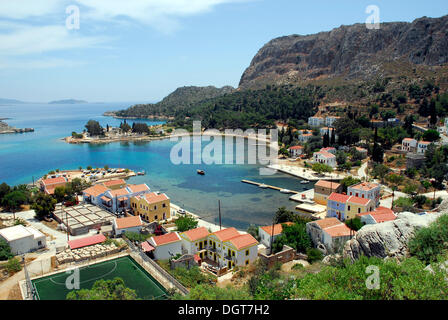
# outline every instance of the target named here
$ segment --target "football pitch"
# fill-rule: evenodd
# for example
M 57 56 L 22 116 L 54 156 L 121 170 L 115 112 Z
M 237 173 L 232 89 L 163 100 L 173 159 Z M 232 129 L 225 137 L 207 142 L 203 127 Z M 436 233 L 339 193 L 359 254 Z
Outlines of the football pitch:
M 138 298 L 146 300 L 161 299 L 166 299 L 166 289 L 159 283 L 131 257 L 126 256 L 115 259 L 87 266 L 83 266 L 79 270 L 80 289 L 91 289 L 95 281 L 102 279 L 106 280 L 110 280 L 116 277 L 122 278 L 126 286 L 136 291 Z M 65 300 L 67 295 L 71 290 L 67 289 L 65 280 L 73 274 L 64 272 L 36 279 L 31 281 L 36 291 L 39 300 Z

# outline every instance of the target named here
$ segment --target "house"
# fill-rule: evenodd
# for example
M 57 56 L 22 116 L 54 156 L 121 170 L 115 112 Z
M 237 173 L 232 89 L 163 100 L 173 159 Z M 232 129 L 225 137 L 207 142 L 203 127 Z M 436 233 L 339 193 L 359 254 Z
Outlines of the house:
M 388 221 L 392 221 L 396 219 L 397 217 L 394 212 L 390 209 L 385 207 L 378 207 L 378 208 L 371 212 L 366 212 L 358 214 L 357 215 L 361 220 L 362 223 L 367 225 L 368 224 L 375 224 L 384 222 Z
M 320 152 L 315 152 L 313 155 L 313 161 L 314 163 L 318 163 L 325 164 L 334 168 L 335 167 L 337 166 L 336 160 L 336 156 L 328 152 L 322 151 L 318 151 Z
M 324 123 L 324 118 L 322 117 L 311 117 L 309 118 L 308 119 L 308 123 L 310 126 L 317 127 L 322 126 Z
M 291 157 L 298 157 L 304 153 L 304 147 L 302 146 L 293 146 L 289 148 L 288 149 L 289 153 Z
M 273 226 L 260 226 L 258 232 L 260 239 L 261 243 L 267 248 L 271 248 L 271 239 L 273 244 L 279 235 L 280 236 L 283 230 L 282 224 L 288 225 L 292 225 L 294 223 L 290 222 L 285 222 L 287 223 L 276 224 Z
M 313 130 L 303 129 L 299 130 L 297 130 L 299 137 L 300 135 L 309 134 L 313 134 Z
M 341 118 L 342 117 L 336 116 L 330 116 L 326 117 L 325 121 L 325 125 L 329 127 L 333 127 L 335 122 Z
M 188 254 L 194 255 L 197 254 L 202 260 L 206 258 L 207 254 L 207 247 L 209 232 L 207 228 L 203 227 L 200 227 L 195 229 L 189 230 L 185 232 L 179 233 L 182 240 L 182 250 Z
M 330 139 L 331 139 L 332 135 L 336 134 L 335 133 L 335 129 L 333 128 L 325 127 L 321 127 L 319 131 L 320 131 L 320 135 L 323 137 L 326 134 L 328 134 Z M 334 137 L 337 138 L 337 135 Z
M 16 226 L 0 229 L 0 237 L 8 243 L 11 249 L 12 254 L 18 255 L 34 251 L 46 247 L 46 236 L 42 233 L 36 229 L 32 227 L 26 227 L 22 225 L 18 225 Z
M 332 193 L 327 199 L 327 217 L 332 217 L 337 218 L 341 221 L 344 221 L 348 219 L 353 219 L 358 213 L 374 211 L 375 207 L 373 200 L 367 198 L 363 198 L 336 193 Z
M 431 143 L 432 142 L 423 141 L 419 141 L 417 147 L 417 153 L 420 154 L 425 154 L 426 151 L 428 147 Z
M 370 212 L 374 210 L 375 206 L 373 200 L 366 198 L 361 198 L 353 196 L 349 196 L 351 197 L 347 200 L 346 207 L 345 220 L 347 220 L 355 218 L 357 214 L 364 212 Z
M 365 159 L 368 155 L 368 150 L 364 148 L 359 147 L 355 147 L 355 150 L 360 153 L 363 159 Z
M 126 182 L 122 179 L 115 179 L 117 180 L 113 180 L 107 181 L 103 183 L 102 184 L 106 187 L 110 189 L 114 190 L 122 188 L 126 186 Z
M 65 187 L 68 182 L 69 182 L 67 178 L 62 176 L 61 176 L 53 178 L 43 179 L 42 179 L 40 183 L 40 189 L 47 194 L 54 194 L 54 192 L 55 188 L 60 187 Z
M 412 138 L 404 138 L 402 141 L 402 145 L 401 149 L 404 151 L 411 152 L 416 152 L 417 150 L 417 140 L 416 140 Z
M 314 185 L 314 201 L 318 204 L 325 205 L 326 207 L 327 203 L 327 199 L 333 192 L 337 193 L 341 193 L 343 189 L 342 185 L 338 183 L 330 181 L 320 180 Z
M 162 235 L 151 237 L 147 242 L 155 249 L 152 250 L 155 260 L 167 260 L 179 254 L 182 254 L 182 240 L 177 232 L 173 232 Z
M 313 136 L 313 134 L 309 133 L 305 134 L 303 134 L 298 136 L 298 138 L 299 142 L 303 143 L 307 143 Z
M 105 192 L 104 195 L 100 197 L 101 201 L 100 205 L 102 206 L 111 212 L 117 213 L 125 211 L 131 208 L 131 198 L 135 197 L 150 193 L 150 188 L 145 184 L 141 184 L 137 185 L 128 185 L 123 188 L 112 190 L 110 189 Z
M 230 270 L 235 266 L 245 266 L 254 262 L 258 255 L 258 242 L 254 237 L 249 234 L 240 234 L 234 227 L 228 228 L 213 233 L 208 236 L 209 243 L 208 254 L 208 258 L 214 261 L 221 267 L 226 267 Z
M 151 222 L 157 221 L 166 220 L 170 218 L 170 198 L 166 194 L 157 192 L 149 193 L 137 196 L 131 198 L 131 208 L 134 214 L 139 216 L 146 221 Z
M 356 232 L 347 227 L 344 223 L 335 218 L 327 218 L 307 223 L 306 226 L 306 230 L 310 237 L 315 247 L 320 248 L 324 247 L 328 252 L 336 252 L 349 240 L 356 234 Z
M 142 229 L 143 225 L 143 223 L 140 217 L 141 216 L 128 216 L 130 217 L 119 218 L 115 218 L 113 222 L 113 228 L 115 235 L 119 236 L 126 232 L 131 232 L 140 233 Z
M 325 147 L 327 148 L 322 148 L 321 147 L 320 152 L 326 152 L 330 153 L 334 155 L 336 155 L 336 148 L 332 147 Z
M 101 198 L 106 192 L 110 190 L 110 189 L 103 185 L 99 184 L 88 188 L 83 191 L 83 200 L 84 202 L 93 204 L 99 206 L 101 206 L 102 202 Z
M 351 186 L 347 188 L 347 193 L 348 195 L 362 198 L 367 198 L 373 200 L 373 202 L 375 206 L 375 208 L 379 206 L 380 200 L 380 195 L 381 187 L 380 185 L 376 183 L 367 182 L 364 182 Z

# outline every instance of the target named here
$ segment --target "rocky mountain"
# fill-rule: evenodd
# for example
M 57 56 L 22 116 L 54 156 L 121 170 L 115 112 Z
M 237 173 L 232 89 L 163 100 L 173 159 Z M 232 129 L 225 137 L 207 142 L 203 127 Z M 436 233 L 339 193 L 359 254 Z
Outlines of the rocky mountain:
M 426 227 L 432 222 L 436 220 L 440 215 L 448 213 L 446 210 L 441 212 L 429 214 L 423 216 L 419 216 L 413 213 L 407 212 L 400 213 L 396 220 L 378 224 L 368 225 L 361 228 L 354 238 L 349 241 L 345 244 L 343 255 L 354 260 L 363 255 L 368 257 L 389 258 L 399 258 L 406 257 L 408 253 L 408 248 L 407 243 L 414 235 L 419 228 Z
M 263 87 L 267 84 L 279 84 L 298 83 L 306 81 L 329 79 L 336 79 L 351 80 L 355 79 L 366 80 L 376 77 L 395 76 L 402 76 L 419 67 L 429 71 L 437 71 L 442 66 L 448 64 L 448 15 L 440 18 L 420 18 L 410 23 L 404 22 L 382 23 L 379 30 L 368 30 L 364 23 L 340 27 L 330 31 L 311 35 L 294 35 L 282 37 L 272 40 L 260 49 L 242 76 L 240 82 L 240 89 Z
M 131 107 L 125 110 L 118 111 L 113 113 L 116 117 L 136 117 L 141 118 L 163 116 L 163 117 L 172 116 L 179 110 L 187 109 L 197 103 L 222 96 L 235 91 L 233 87 L 229 86 L 225 86 L 221 88 L 217 88 L 213 86 L 202 87 L 192 86 L 185 86 L 177 89 L 159 102 L 154 104 L 139 104 Z

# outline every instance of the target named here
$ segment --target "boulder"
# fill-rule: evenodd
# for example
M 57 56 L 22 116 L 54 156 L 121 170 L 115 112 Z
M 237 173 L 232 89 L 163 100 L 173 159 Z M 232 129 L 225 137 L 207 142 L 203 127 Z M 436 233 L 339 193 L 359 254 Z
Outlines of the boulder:
M 396 220 L 382 223 L 364 226 L 358 232 L 353 239 L 347 241 L 344 247 L 343 256 L 354 260 L 363 255 L 368 257 L 391 258 L 401 258 L 408 255 L 408 250 L 407 243 L 414 235 L 417 230 L 423 227 L 427 227 L 432 222 L 436 220 L 441 215 L 446 213 L 432 213 L 421 216 L 408 212 L 404 212 L 399 214 Z

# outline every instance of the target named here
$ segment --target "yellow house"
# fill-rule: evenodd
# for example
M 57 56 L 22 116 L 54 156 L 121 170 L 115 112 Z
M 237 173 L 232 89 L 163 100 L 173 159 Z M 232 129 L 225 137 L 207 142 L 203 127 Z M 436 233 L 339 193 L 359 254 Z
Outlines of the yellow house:
M 351 219 L 355 218 L 357 214 L 373 211 L 375 209 L 375 205 L 373 201 L 373 200 L 367 198 L 363 198 L 352 196 L 347 200 L 346 207 L 346 219 Z
M 170 219 L 170 200 L 168 196 L 163 193 L 159 193 L 153 192 L 148 194 L 137 196 L 131 198 L 131 208 L 133 211 L 134 215 L 138 215 L 144 220 L 150 222 L 165 220 Z

